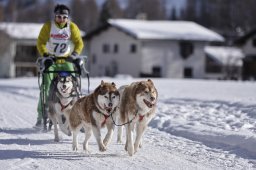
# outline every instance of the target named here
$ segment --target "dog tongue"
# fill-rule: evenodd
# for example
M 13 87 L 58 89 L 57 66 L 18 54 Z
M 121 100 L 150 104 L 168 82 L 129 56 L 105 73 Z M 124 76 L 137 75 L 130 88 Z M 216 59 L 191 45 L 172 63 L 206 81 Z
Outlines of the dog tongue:
M 144 100 L 145 104 L 150 108 L 152 108 L 154 105 L 154 103 L 152 103 L 146 100 Z
M 107 108 L 107 110 L 106 108 L 107 112 L 111 112 L 112 108 Z

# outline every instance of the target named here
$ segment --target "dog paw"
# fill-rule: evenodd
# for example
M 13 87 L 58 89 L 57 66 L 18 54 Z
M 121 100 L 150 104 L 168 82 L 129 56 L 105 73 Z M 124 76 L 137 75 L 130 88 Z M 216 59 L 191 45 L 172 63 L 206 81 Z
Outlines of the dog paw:
M 134 155 L 134 151 L 132 150 L 128 150 L 128 152 L 129 156 L 133 156 Z
M 87 150 L 85 150 L 85 153 L 89 155 L 90 153 L 91 155 L 91 151 Z
M 103 142 L 104 145 L 107 146 L 109 141 L 108 139 L 104 139 Z
M 134 154 L 134 147 L 130 146 L 129 145 L 127 149 L 129 150 L 127 150 L 129 155 L 129 156 L 133 156 Z
M 106 146 L 105 145 L 101 145 L 100 147 L 99 145 L 99 150 L 102 152 L 106 151 Z
M 77 151 L 78 149 L 79 148 L 75 145 L 72 146 L 73 151 Z
M 88 151 L 88 147 L 89 149 L 88 144 L 83 144 L 83 149 L 84 151 Z
M 134 147 L 134 154 L 137 153 L 138 149 L 138 147 Z
M 125 151 L 128 151 L 127 146 L 127 144 L 125 144 Z
M 58 137 L 57 139 L 55 136 L 54 140 L 55 142 L 59 142 L 60 141 Z
M 118 144 L 122 144 L 122 140 L 121 139 L 117 139 L 117 142 Z

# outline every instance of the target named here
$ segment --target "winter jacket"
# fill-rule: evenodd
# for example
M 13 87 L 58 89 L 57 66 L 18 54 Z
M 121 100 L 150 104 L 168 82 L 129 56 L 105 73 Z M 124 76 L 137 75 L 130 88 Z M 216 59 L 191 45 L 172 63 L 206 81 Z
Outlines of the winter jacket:
M 37 48 L 41 56 L 42 56 L 46 53 L 48 53 L 48 51 L 46 45 L 50 37 L 51 25 L 51 21 L 47 22 L 43 25 L 43 26 L 38 37 L 37 44 Z M 83 41 L 81 37 L 80 31 L 77 25 L 74 23 L 70 21 L 68 22 L 70 22 L 71 40 L 74 45 L 74 49 L 73 52 L 75 52 L 79 55 L 82 51 L 83 47 L 84 46 Z

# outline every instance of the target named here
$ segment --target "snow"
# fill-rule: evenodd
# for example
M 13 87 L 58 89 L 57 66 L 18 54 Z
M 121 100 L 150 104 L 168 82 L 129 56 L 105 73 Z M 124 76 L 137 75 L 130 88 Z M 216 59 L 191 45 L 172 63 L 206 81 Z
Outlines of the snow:
M 13 22 L 7 23 L 8 22 L 3 22 L 1 23 L 0 24 L 0 30 L 5 31 L 11 38 L 20 39 L 26 39 L 37 40 L 38 36 L 43 25 L 42 23 L 17 23 Z M 81 36 L 84 36 L 85 34 L 85 32 L 80 30 Z
M 2 30 L 6 32 L 10 37 L 18 39 L 37 39 L 40 31 L 43 25 L 44 24 L 30 23 L 8 23 L 2 22 L 4 23 L 0 23 L 0 30 Z
M 214 59 L 214 60 L 223 65 L 229 65 L 242 66 L 243 62 L 244 61 L 242 61 L 245 56 L 241 49 L 236 47 L 232 47 L 216 46 L 206 46 L 205 49 L 206 54 L 207 54 Z
M 256 95 L 255 97 L 256 86 L 255 82 L 200 80 L 156 79 L 152 79 L 157 87 L 159 94 L 159 100 L 157 106 L 156 116 L 150 123 L 143 140 L 143 147 L 132 157 L 128 156 L 124 149 L 124 144 L 116 144 L 116 129 L 111 144 L 106 152 L 99 152 L 96 142 L 93 135 L 89 140 L 90 154 L 86 154 L 82 149 L 83 133 L 79 134 L 79 151 L 72 151 L 72 138 L 61 133 L 61 141 L 57 143 L 53 141 L 53 132 L 43 132 L 32 128 L 36 120 L 36 108 L 39 92 L 37 82 L 37 78 L 17 78 L 15 79 L 0 79 L 0 159 L 1 169 L 70 169 L 74 170 L 79 169 L 154 169 L 189 170 L 193 169 L 204 170 L 213 170 L 230 169 L 235 170 L 256 168 Z M 119 86 L 140 80 L 142 80 L 124 76 L 118 76 L 115 78 L 91 78 L 91 85 L 90 90 L 92 90 L 99 84 L 101 80 L 114 82 Z M 87 92 L 87 80 L 82 78 L 83 92 Z
M 122 19 L 110 19 L 108 22 L 112 25 L 125 31 L 140 39 L 162 39 L 183 40 L 206 41 L 224 41 L 224 38 L 220 35 L 200 25 L 193 22 L 187 21 L 154 21 L 142 20 Z

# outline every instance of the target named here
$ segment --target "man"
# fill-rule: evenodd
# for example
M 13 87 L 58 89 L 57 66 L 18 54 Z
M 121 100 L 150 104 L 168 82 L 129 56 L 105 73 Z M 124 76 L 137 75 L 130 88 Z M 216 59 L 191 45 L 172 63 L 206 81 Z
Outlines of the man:
M 75 23 L 69 21 L 70 14 L 70 10 L 67 6 L 60 4 L 55 6 L 54 11 L 55 16 L 53 21 L 46 22 L 43 26 L 38 37 L 37 44 L 37 48 L 41 56 L 48 57 L 52 55 L 56 57 L 66 57 L 70 56 L 70 57 L 74 58 L 79 55 L 82 51 L 84 45 L 81 37 L 79 29 Z M 62 59 L 57 59 L 55 64 L 48 67 L 48 71 L 55 71 L 60 70 L 71 71 L 75 70 L 73 64 L 66 61 Z M 42 124 L 42 114 L 43 110 L 42 105 L 42 93 L 40 93 L 40 96 L 37 109 L 38 114 L 37 121 L 35 126 L 39 128 Z M 52 79 L 54 75 L 51 73 L 47 73 L 49 74 L 44 75 L 44 86 L 40 87 L 44 89 L 46 97 L 48 96 L 50 84 Z

